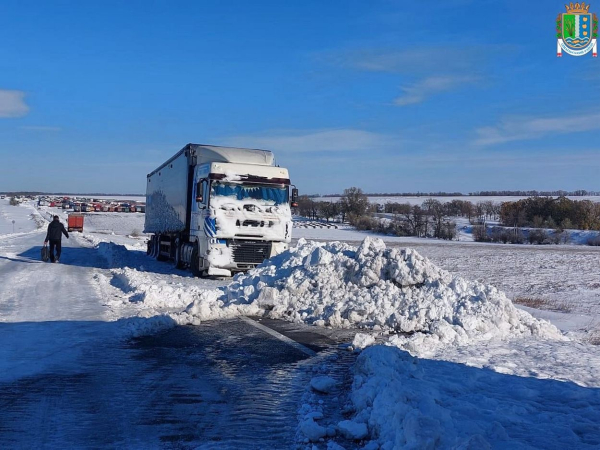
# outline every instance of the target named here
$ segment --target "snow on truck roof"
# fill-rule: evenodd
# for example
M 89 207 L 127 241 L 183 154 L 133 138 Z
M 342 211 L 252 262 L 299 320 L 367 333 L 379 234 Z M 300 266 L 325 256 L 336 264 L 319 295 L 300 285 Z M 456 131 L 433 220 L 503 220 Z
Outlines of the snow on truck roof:
M 189 143 L 183 148 L 164 163 L 149 174 L 150 176 L 184 154 L 190 151 L 196 154 L 196 165 L 212 162 L 248 164 L 267 166 L 273 166 L 274 162 L 274 156 L 272 152 L 268 150 L 228 147 L 198 144 Z
M 274 161 L 274 156 L 272 152 L 267 150 L 227 147 L 213 146 L 194 144 L 190 144 L 191 148 L 195 150 L 198 157 L 197 164 L 209 162 L 241 163 L 272 166 Z

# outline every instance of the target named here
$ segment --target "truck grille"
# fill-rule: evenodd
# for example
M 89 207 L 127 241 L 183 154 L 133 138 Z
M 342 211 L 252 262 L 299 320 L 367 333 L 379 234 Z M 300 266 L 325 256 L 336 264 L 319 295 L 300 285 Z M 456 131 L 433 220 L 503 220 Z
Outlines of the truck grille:
M 254 264 L 259 264 L 269 257 L 271 252 L 271 242 L 255 241 L 231 241 L 229 246 L 232 250 L 235 263 Z

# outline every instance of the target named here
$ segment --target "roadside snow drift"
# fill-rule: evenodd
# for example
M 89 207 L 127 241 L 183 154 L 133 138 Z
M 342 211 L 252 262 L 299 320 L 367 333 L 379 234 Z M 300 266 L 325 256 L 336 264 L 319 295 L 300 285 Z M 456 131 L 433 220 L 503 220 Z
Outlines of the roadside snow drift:
M 231 284 L 221 289 L 220 295 L 207 292 L 194 301 L 181 318 L 192 322 L 241 314 L 267 314 L 269 317 L 324 326 L 348 328 L 357 327 L 390 333 L 399 333 L 393 344 L 412 351 L 425 340 L 430 347 L 438 343 L 461 345 L 472 341 L 533 335 L 541 337 L 561 339 L 560 331 L 548 322 L 537 320 L 529 314 L 514 307 L 511 301 L 494 287 L 468 281 L 444 271 L 411 249 L 387 248 L 381 239 L 366 238 L 358 248 L 339 242 L 325 243 L 307 242 L 301 238 L 296 247 L 266 262 L 245 274 L 237 275 Z
M 355 365 L 351 399 L 356 413 L 353 422 L 368 424 L 371 442 L 364 447 L 384 450 L 403 449 L 576 449 L 600 448 L 600 390 L 582 387 L 570 382 L 510 375 L 451 362 L 416 358 L 404 351 L 393 347 L 377 345 L 362 351 Z

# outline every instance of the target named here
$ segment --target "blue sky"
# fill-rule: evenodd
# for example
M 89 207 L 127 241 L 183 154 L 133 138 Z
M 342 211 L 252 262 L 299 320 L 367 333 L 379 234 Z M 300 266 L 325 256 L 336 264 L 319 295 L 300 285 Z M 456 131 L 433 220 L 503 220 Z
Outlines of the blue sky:
M 335 193 L 356 185 L 367 192 L 472 191 L 499 189 L 600 189 L 600 61 L 592 56 L 556 58 L 555 19 L 564 9 L 564 2 L 479 0 L 363 1 L 38 1 L 3 1 L 0 25 L 0 190 L 143 193 L 147 174 L 188 142 L 273 149 L 279 164 L 290 168 L 291 178 L 303 193 Z M 600 0 L 589 9 L 600 14 Z

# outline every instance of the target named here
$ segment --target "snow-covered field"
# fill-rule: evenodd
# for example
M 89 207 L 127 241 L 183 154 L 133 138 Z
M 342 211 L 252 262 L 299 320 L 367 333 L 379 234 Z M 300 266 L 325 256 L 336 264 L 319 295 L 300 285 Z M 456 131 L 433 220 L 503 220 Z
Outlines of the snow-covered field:
M 35 230 L 43 225 L 44 221 L 39 216 L 31 203 L 26 203 L 19 207 L 11 207 L 9 204 L 9 199 L 0 199 L 0 239 L 5 236 L 11 235 L 28 233 Z
M 200 280 L 146 257 L 144 237 L 138 235 L 143 228 L 143 214 L 86 214 L 83 234 L 72 233 L 74 248 L 65 250 L 65 259 L 86 251 L 86 267 L 59 266 L 62 281 L 52 294 L 63 297 L 52 311 L 41 311 L 28 299 L 31 282 L 24 276 L 5 280 L 0 290 L 0 324 L 55 318 L 88 317 L 100 321 L 120 320 L 119 332 L 126 336 L 150 333 L 176 324 L 196 324 L 206 320 L 230 318 L 242 315 L 262 316 L 317 326 L 355 330 L 349 349 L 361 353 L 352 369 L 353 380 L 343 419 L 333 426 L 321 425 L 327 403 L 340 401 L 325 395 L 334 389 L 335 380 L 316 374 L 307 390 L 324 393 L 319 402 L 299 406 L 299 447 L 338 449 L 338 435 L 364 449 L 431 448 L 457 449 L 514 448 L 599 448 L 600 440 L 600 347 L 591 344 L 597 337 L 600 312 L 599 251 L 591 248 L 493 245 L 400 238 L 378 238 L 347 229 L 294 228 L 294 237 L 300 239 L 293 249 L 234 279 Z M 43 230 L 36 229 L 39 218 L 31 204 L 14 207 L 0 202 L 0 272 L 24 258 L 21 246 L 43 241 Z M 60 362 L 50 347 L 63 345 L 41 336 L 16 340 L 6 331 L 0 333 L 0 379 L 10 379 Z M 92 290 L 104 306 L 69 308 L 69 301 L 77 297 L 72 282 Z M 35 355 L 42 348 L 45 355 L 37 365 L 23 364 L 23 352 Z M 23 228 L 12 235 L 12 220 L 23 220 Z M 82 339 L 101 339 L 91 330 L 82 331 Z M 539 309 L 516 306 L 511 300 L 517 299 Z

